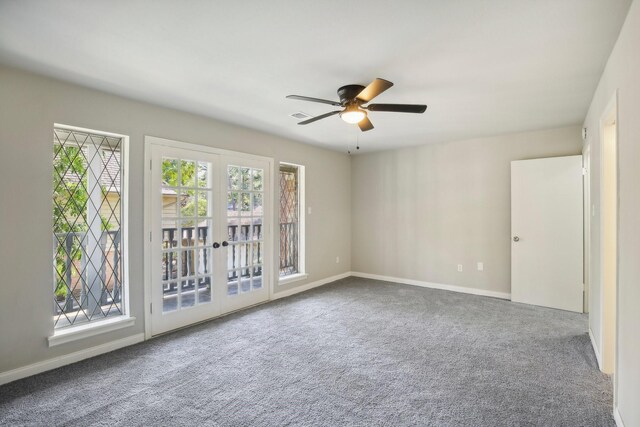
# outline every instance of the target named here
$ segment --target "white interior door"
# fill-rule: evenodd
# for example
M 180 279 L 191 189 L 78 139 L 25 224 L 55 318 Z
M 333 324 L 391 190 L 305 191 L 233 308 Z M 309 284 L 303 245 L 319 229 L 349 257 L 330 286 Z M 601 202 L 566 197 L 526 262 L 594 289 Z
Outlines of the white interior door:
M 270 231 L 268 225 L 271 217 L 269 199 L 270 161 L 215 153 L 158 144 L 150 144 L 149 200 L 150 238 L 149 244 L 151 305 L 150 310 L 150 333 L 154 335 L 182 327 L 265 301 L 269 299 Z
M 582 155 L 518 161 L 511 162 L 512 280 L 512 301 L 579 312 L 583 312 L 583 222 Z

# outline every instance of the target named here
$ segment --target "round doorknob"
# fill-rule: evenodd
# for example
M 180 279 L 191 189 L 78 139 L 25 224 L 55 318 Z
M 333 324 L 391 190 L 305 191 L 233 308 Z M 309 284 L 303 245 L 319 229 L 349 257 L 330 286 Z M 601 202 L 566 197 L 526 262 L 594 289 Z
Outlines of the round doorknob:
M 514 236 L 513 239 L 514 242 L 517 242 L 521 239 L 517 236 Z
M 216 249 L 220 247 L 220 244 L 218 242 L 214 242 L 212 246 Z
M 226 241 L 223 241 L 222 244 L 223 247 L 226 247 L 230 244 Z

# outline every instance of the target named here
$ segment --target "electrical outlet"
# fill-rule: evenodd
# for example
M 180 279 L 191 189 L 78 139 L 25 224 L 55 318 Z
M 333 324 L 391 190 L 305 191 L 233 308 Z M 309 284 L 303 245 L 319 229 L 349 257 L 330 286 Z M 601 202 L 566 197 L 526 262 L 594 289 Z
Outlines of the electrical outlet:
M 477 270 L 479 271 L 483 271 L 484 269 L 484 267 L 483 262 L 478 262 L 477 265 Z
M 312 213 L 312 208 L 310 207 L 308 207 L 308 215 L 311 215 Z
M 457 269 L 458 272 L 462 272 L 463 270 L 463 266 L 462 264 L 458 264 Z
M 338 255 L 336 258 L 336 263 L 340 263 L 340 258 Z

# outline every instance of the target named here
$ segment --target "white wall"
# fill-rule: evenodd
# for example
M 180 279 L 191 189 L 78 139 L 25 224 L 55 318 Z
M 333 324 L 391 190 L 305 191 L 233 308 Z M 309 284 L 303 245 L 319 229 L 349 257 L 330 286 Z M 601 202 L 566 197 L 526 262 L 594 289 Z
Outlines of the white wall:
M 582 145 L 580 127 L 565 128 L 507 135 L 372 153 L 353 157 L 352 164 L 352 266 L 354 271 L 505 293 L 510 293 L 510 161 L 515 160 L 580 154 Z M 484 262 L 484 272 L 477 271 L 476 262 Z M 463 272 L 457 272 L 457 264 L 463 264 Z
M 599 172 L 601 155 L 599 121 L 614 92 L 618 90 L 618 188 L 619 192 L 618 219 L 618 295 L 617 340 L 618 346 L 615 381 L 617 406 L 620 416 L 627 427 L 640 425 L 640 305 L 640 188 L 640 66 L 640 2 L 636 0 L 631 6 L 624 25 L 607 64 L 585 120 L 590 136 L 587 142 L 591 147 L 592 165 L 591 203 L 596 206 L 596 214 L 593 218 L 591 234 L 592 243 L 592 282 L 590 326 L 594 333 L 597 345 L 601 346 L 600 326 L 601 318 L 599 308 L 601 301 L 599 290 L 600 270 L 599 238 L 600 234 L 600 179 Z
M 350 271 L 350 160 L 346 154 L 318 148 L 202 117 L 150 105 L 45 78 L 0 66 L 0 182 L 0 272 L 0 373 L 16 368 L 140 333 L 143 329 L 143 160 L 144 135 L 150 135 L 271 157 L 277 162 L 283 161 L 306 165 L 306 204 L 314 210 L 306 219 L 306 264 L 309 275 L 308 280 L 279 287 L 277 292 Z M 46 337 L 53 333 L 52 310 L 52 156 L 53 142 L 52 131 L 54 122 L 122 134 L 130 136 L 129 247 L 130 266 L 131 312 L 138 320 L 134 327 L 48 349 Z M 340 257 L 340 264 L 335 263 L 336 256 Z M 296 124 L 287 120 L 288 125 Z

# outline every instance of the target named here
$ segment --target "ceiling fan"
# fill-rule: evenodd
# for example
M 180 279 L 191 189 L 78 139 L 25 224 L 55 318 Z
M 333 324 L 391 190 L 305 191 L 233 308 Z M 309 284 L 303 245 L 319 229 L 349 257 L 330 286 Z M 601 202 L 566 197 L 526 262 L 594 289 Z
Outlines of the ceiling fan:
M 357 85 L 348 85 L 340 87 L 337 91 L 340 101 L 334 101 L 297 95 L 288 95 L 286 98 L 327 104 L 343 108 L 342 110 L 338 110 L 327 113 L 299 122 L 298 125 L 306 125 L 325 118 L 338 114 L 346 122 L 352 124 L 357 124 L 363 132 L 375 128 L 368 117 L 367 111 L 395 112 L 410 113 L 424 113 L 427 107 L 426 105 L 408 104 L 367 104 L 374 98 L 393 86 L 392 82 L 379 78 L 377 78 L 367 86 Z

